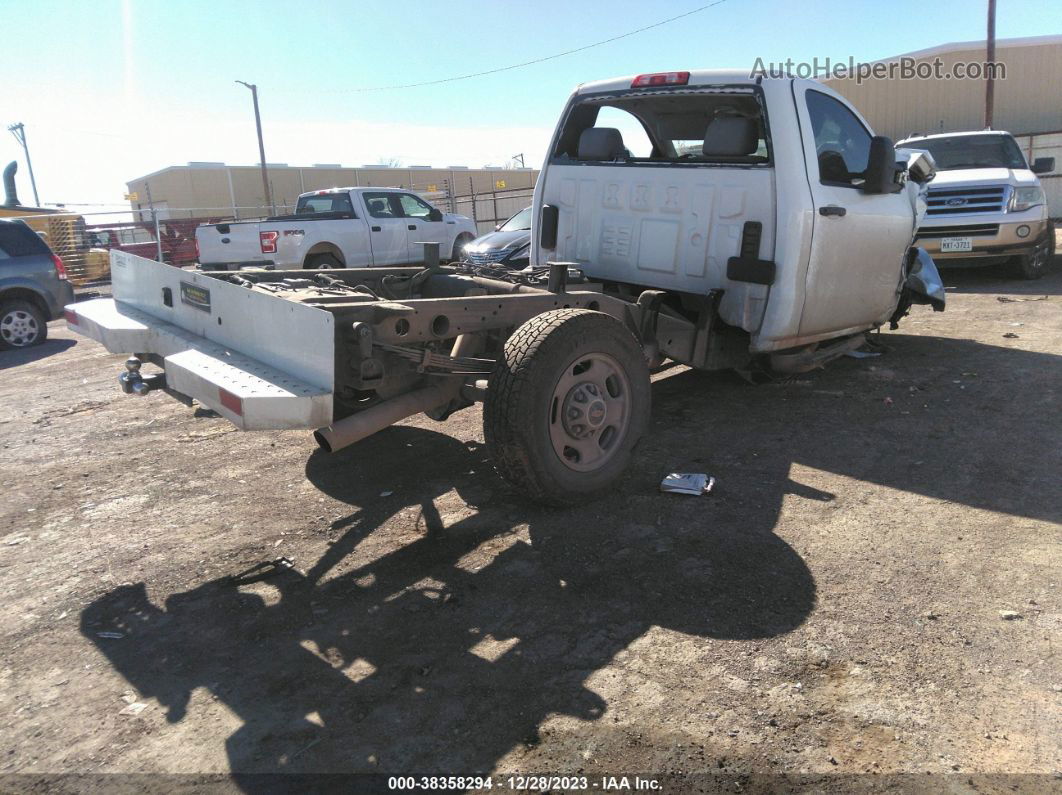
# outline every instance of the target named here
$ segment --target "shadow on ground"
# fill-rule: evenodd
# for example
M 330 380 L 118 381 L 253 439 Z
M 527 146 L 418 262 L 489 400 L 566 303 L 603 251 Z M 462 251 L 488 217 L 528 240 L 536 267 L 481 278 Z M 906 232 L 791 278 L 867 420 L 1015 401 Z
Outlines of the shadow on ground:
M 881 401 L 898 384 L 878 377 L 868 360 L 845 360 L 807 386 L 751 387 L 732 377 L 680 371 L 655 384 L 653 431 L 619 491 L 608 499 L 570 511 L 548 511 L 524 504 L 490 474 L 484 448 L 440 433 L 409 427 L 393 428 L 334 456 L 314 453 L 305 474 L 320 490 L 352 505 L 351 513 L 334 525 L 343 534 L 324 556 L 304 572 L 287 571 L 271 579 L 274 597 L 218 579 L 154 605 L 142 584 L 119 587 L 85 608 L 81 629 L 143 697 L 157 699 L 173 722 L 184 719 L 192 690 L 206 687 L 238 715 L 243 726 L 226 740 L 231 769 L 238 772 L 487 772 L 515 746 L 539 743 L 538 728 L 553 713 L 608 725 L 609 704 L 585 685 L 588 678 L 654 625 L 706 638 L 740 640 L 776 636 L 800 626 L 816 604 L 815 578 L 801 557 L 773 532 L 787 494 L 828 503 L 834 496 L 791 479 L 793 463 L 986 509 L 1039 517 L 1060 515 L 1058 490 L 1012 467 L 1018 457 L 1058 458 L 1058 433 L 1027 422 L 1053 395 L 1007 388 L 989 375 L 1020 379 L 1024 370 L 1059 372 L 1058 358 L 966 341 L 887 335 L 889 364 L 915 378 L 926 368 L 978 369 L 986 390 L 961 394 L 943 377 L 896 398 L 888 408 Z M 401 510 L 419 513 L 420 538 L 356 568 L 339 570 L 347 557 Z M 660 477 L 672 469 L 707 471 L 720 477 L 719 493 L 708 498 L 666 497 L 655 491 Z M 436 502 L 453 487 L 474 508 L 445 527 Z M 119 641 L 98 637 L 99 632 L 121 632 Z M 530 544 L 513 530 L 527 524 Z
M 50 339 L 34 347 L 0 350 L 0 370 L 31 363 L 57 354 L 67 350 L 77 344 L 75 340 L 69 339 Z
M 941 267 L 940 272 L 948 292 L 978 294 L 1024 295 L 1032 296 L 1053 295 L 1062 295 L 1062 256 L 1055 256 L 1047 268 L 1045 275 L 1041 279 L 1027 280 L 1014 276 L 1007 263 L 981 267 L 953 268 Z

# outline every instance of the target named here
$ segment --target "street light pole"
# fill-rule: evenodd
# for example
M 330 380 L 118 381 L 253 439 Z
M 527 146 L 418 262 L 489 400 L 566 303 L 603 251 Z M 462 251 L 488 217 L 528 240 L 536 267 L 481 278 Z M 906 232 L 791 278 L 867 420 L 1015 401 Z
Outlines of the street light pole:
M 252 94 L 260 157 L 260 162 L 265 200 L 270 206 L 272 214 L 276 216 L 276 208 L 273 202 L 269 185 L 263 139 L 262 129 L 256 85 L 237 80 L 236 82 L 250 89 Z
M 40 204 L 33 170 L 28 149 L 23 122 L 8 125 L 8 129 L 13 135 L 23 148 L 31 181 L 32 190 L 33 190 L 35 206 L 40 207 Z

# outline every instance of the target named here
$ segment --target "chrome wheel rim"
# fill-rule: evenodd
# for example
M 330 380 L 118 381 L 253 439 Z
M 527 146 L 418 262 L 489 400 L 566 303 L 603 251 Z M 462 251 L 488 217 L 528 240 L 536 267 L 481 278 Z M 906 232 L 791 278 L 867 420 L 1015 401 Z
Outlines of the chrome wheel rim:
M 554 451 L 563 464 L 574 471 L 583 472 L 596 470 L 607 463 L 621 447 L 630 422 L 630 383 L 623 369 L 613 357 L 603 353 L 591 353 L 578 356 L 564 369 L 553 391 L 549 419 L 549 435 Z
M 13 347 L 24 347 L 33 343 L 39 335 L 40 329 L 37 319 L 29 312 L 19 309 L 8 311 L 0 320 L 0 337 L 4 342 Z

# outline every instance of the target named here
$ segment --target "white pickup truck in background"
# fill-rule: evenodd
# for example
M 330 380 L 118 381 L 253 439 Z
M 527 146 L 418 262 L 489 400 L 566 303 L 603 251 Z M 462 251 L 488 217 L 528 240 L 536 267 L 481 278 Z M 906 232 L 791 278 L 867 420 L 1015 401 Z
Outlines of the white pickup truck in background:
M 364 267 L 422 263 L 424 258 L 422 242 L 438 242 L 444 259 L 460 259 L 461 249 L 478 234 L 474 222 L 465 216 L 443 213 L 410 191 L 391 188 L 357 188 L 349 187 L 310 192 L 298 196 L 295 214 L 262 220 L 202 225 L 196 231 L 198 258 L 202 269 L 217 270 L 270 266 L 280 269 Z

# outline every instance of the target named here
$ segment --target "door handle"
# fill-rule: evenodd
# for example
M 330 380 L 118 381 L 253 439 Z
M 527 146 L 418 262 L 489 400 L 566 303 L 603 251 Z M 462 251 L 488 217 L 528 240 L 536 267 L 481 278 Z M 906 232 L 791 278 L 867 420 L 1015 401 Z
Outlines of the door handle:
M 372 232 L 379 232 L 383 229 L 379 226 L 372 226 L 371 229 Z
M 820 215 L 825 216 L 829 216 L 842 217 L 846 215 L 846 208 L 836 205 L 826 205 L 828 206 L 823 206 L 818 209 Z
M 407 225 L 407 229 L 411 231 L 416 231 L 418 227 L 415 225 L 410 224 L 412 225 Z

